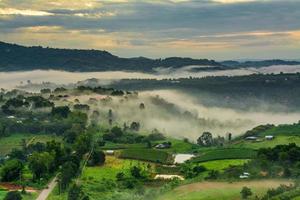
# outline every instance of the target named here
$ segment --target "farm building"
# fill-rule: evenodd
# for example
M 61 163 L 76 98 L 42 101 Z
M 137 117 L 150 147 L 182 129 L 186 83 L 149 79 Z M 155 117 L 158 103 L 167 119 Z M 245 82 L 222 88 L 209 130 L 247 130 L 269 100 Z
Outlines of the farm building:
M 258 139 L 258 137 L 254 136 L 250 136 L 245 138 L 246 140 L 250 140 L 254 141 Z
M 274 136 L 272 135 L 266 135 L 265 138 L 267 140 L 273 140 L 274 138 Z

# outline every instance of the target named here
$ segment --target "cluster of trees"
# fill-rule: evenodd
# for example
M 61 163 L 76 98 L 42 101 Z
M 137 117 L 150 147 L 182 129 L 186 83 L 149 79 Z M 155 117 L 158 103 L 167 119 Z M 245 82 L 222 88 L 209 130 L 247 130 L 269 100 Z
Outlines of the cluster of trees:
M 201 136 L 197 139 L 197 144 L 201 146 L 207 147 L 214 146 L 223 146 L 225 142 L 225 138 L 220 136 L 219 136 L 215 138 L 213 138 L 212 134 L 209 132 L 203 132 Z
M 45 108 L 50 107 L 50 108 L 54 106 L 54 103 L 40 96 L 33 96 L 25 97 L 22 95 L 18 95 L 18 96 L 8 99 L 1 107 L 3 113 L 8 114 L 15 114 L 19 108 L 29 108 L 29 106 L 32 106 L 34 108 Z
M 83 86 L 79 86 L 78 85 L 77 90 L 81 92 L 88 91 L 89 91 L 100 94 L 105 94 L 115 96 L 122 96 L 126 94 L 124 91 L 120 90 L 116 90 L 112 88 L 105 88 L 100 86 L 96 87 L 85 86 L 81 85 Z
M 141 182 L 149 180 L 150 174 L 151 165 L 148 164 L 146 167 L 136 166 L 132 166 L 130 169 L 130 173 L 128 174 L 126 174 L 122 172 L 117 173 L 116 177 L 118 185 L 120 188 L 131 189 L 138 187 L 141 185 Z
M 7 119 L 5 116 L 1 117 L 0 115 L 0 137 L 7 136 L 11 134 L 18 133 L 32 133 L 37 134 L 41 133 L 61 135 L 65 137 L 75 137 L 71 135 L 73 134 L 72 130 L 75 130 L 76 135 L 80 134 L 85 127 L 88 119 L 87 114 L 77 111 L 71 112 L 68 106 L 62 106 L 58 107 L 53 107 L 50 114 L 47 113 L 43 115 L 42 114 L 36 115 L 38 114 L 24 114 L 21 118 L 17 117 L 13 119 Z M 75 140 L 69 139 L 73 142 Z
M 182 165 L 181 164 L 181 168 L 180 170 L 183 175 L 184 173 L 185 178 L 192 178 L 196 177 L 200 174 L 208 170 L 203 166 L 199 165 L 195 165 L 191 163 L 186 163 Z

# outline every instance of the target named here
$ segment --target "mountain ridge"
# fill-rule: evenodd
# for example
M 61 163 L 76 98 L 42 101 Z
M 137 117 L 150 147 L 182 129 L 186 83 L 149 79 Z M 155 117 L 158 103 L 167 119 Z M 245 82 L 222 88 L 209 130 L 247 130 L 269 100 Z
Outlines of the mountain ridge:
M 300 62 L 296 61 L 275 60 L 255 61 L 237 62 L 239 61 L 228 61 L 218 62 L 214 60 L 204 59 L 196 59 L 185 57 L 173 57 L 154 59 L 143 57 L 124 58 L 114 55 L 107 51 L 90 49 L 76 49 L 54 48 L 38 46 L 33 46 L 29 47 L 16 44 L 12 44 L 0 41 L 0 71 L 18 71 L 41 70 L 58 70 L 86 72 L 101 71 L 135 71 L 153 73 L 155 72 L 155 68 L 172 68 L 176 69 L 181 67 L 193 65 L 206 66 L 211 66 L 211 70 L 222 70 L 245 67 L 260 67 L 280 64 L 283 65 L 300 65 Z

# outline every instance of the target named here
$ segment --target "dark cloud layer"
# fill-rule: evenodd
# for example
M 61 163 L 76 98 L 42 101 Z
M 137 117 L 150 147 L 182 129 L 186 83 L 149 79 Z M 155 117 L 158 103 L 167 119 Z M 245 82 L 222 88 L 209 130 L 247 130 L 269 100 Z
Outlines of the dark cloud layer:
M 240 46 L 247 46 L 252 47 L 262 45 L 268 46 L 272 44 L 274 37 L 283 38 L 281 42 L 286 40 L 287 35 L 285 32 L 297 31 L 300 30 L 300 1 L 284 0 L 255 1 L 240 3 L 219 3 L 206 0 L 202 1 L 186 1 L 182 2 L 166 1 L 149 2 L 135 1 L 124 2 L 102 1 L 90 1 L 95 4 L 70 9 L 68 6 L 60 8 L 42 7 L 34 6 L 34 1 L 28 1 L 29 7 L 33 3 L 32 7 L 48 14 L 35 15 L 37 16 L 17 14 L 4 15 L 5 9 L 13 8 L 22 9 L 18 7 L 18 1 L 14 0 L 9 3 L 5 1 L 1 3 L 4 10 L 1 16 L 1 6 L 0 9 L 0 33 L 19 32 L 21 28 L 41 26 L 60 27 L 66 31 L 78 31 L 84 34 L 130 34 L 134 38 L 125 38 L 133 46 L 143 46 L 147 45 L 152 46 L 160 42 L 169 42 L 186 40 L 200 42 L 225 42 L 235 44 L 239 41 L 246 40 L 250 40 L 242 42 Z M 269 34 L 269 38 L 260 41 L 263 34 L 251 35 L 243 34 L 249 32 L 274 32 L 274 34 Z M 225 34 L 233 34 L 229 36 Z

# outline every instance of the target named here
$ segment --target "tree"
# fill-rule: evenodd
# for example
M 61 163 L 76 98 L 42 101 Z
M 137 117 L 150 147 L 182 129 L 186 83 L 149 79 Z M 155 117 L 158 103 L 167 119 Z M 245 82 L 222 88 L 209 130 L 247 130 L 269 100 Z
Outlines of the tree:
M 75 148 L 77 155 L 81 156 L 88 152 L 89 151 L 91 147 L 92 137 L 91 135 L 87 133 L 84 133 L 80 135 L 76 140 L 75 144 Z
M 2 181 L 13 181 L 19 179 L 21 176 L 22 170 L 24 166 L 23 165 L 21 161 L 17 159 L 13 159 L 5 162 L 4 166 L 2 167 L 1 172 Z
M 12 149 L 12 150 L 9 155 L 10 159 L 17 159 L 23 161 L 27 160 L 26 159 L 26 152 L 25 154 L 24 150 L 15 149 L 16 148 Z
M 67 106 L 60 106 L 58 107 L 53 107 L 52 110 L 51 114 L 54 116 L 63 118 L 67 118 L 68 116 L 71 112 L 69 107 Z
M 104 164 L 105 160 L 105 155 L 103 151 L 101 150 L 94 150 L 91 156 L 89 163 L 89 165 L 93 166 L 97 165 L 101 165 Z
M 52 164 L 53 166 L 54 159 L 54 155 L 47 152 L 38 153 L 36 152 L 32 154 L 29 159 L 29 167 L 32 171 L 34 176 L 34 179 L 38 179 L 42 177 L 43 175 L 47 175 L 50 171 Z
M 132 122 L 130 126 L 130 129 L 134 131 L 139 131 L 140 127 L 140 123 L 138 122 Z
M 72 179 L 76 174 L 78 170 L 78 169 L 76 164 L 70 161 L 68 161 L 62 165 L 60 176 L 60 185 L 62 190 L 65 190 L 71 181 Z
M 138 179 L 143 178 L 142 173 L 142 169 L 140 167 L 134 166 L 130 169 L 130 171 L 131 175 L 136 178 Z
M 246 199 L 253 194 L 250 188 L 249 188 L 245 186 L 246 187 L 243 187 L 240 193 L 241 193 L 242 199 Z
M 79 185 L 75 183 L 70 187 L 68 194 L 68 200 L 89 200 L 89 197 L 86 195 L 84 193 L 80 185 Z
M 211 146 L 213 143 L 213 138 L 211 133 L 209 132 L 203 132 L 203 133 L 197 140 L 197 144 L 201 146 Z
M 83 132 L 84 132 L 84 130 L 81 125 L 76 123 L 77 124 L 73 124 L 71 128 L 66 131 L 65 130 L 64 136 L 64 140 L 69 143 L 74 143 L 77 137 Z
M 142 110 L 146 108 L 145 107 L 144 103 L 140 103 L 139 108 L 140 109 Z
M 7 193 L 4 199 L 5 200 L 22 200 L 22 196 L 21 196 L 20 192 L 16 191 L 11 191 Z

